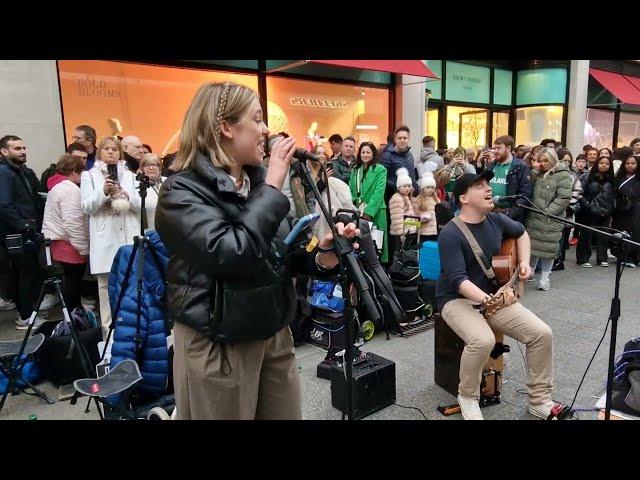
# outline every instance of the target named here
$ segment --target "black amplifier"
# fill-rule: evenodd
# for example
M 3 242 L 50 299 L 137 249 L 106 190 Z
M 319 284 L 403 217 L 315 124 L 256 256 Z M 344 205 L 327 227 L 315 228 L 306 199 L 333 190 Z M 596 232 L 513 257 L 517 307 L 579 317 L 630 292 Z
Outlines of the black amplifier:
M 355 359 L 352 371 L 352 387 L 354 411 L 354 419 L 361 419 L 394 403 L 396 399 L 396 374 L 394 362 L 372 353 L 367 353 L 361 357 Z M 331 395 L 333 407 L 347 414 L 347 388 L 344 368 L 344 364 L 334 364 L 331 369 Z

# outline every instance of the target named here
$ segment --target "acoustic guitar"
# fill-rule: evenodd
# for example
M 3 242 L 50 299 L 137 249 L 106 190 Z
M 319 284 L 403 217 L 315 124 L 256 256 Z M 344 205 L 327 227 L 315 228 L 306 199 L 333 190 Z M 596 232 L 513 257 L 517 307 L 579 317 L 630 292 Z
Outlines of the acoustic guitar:
M 502 286 L 509 282 L 518 268 L 518 259 L 516 239 L 514 238 L 507 238 L 502 241 L 500 254 L 493 257 L 492 262 L 492 267 L 495 273 L 498 284 Z M 524 289 L 523 281 L 519 280 L 517 285 L 516 292 L 522 298 Z

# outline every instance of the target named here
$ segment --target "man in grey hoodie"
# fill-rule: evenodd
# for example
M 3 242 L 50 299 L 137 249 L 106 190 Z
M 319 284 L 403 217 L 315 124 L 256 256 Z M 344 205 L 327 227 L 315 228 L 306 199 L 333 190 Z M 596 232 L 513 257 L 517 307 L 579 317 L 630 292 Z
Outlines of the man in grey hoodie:
M 422 140 L 423 147 L 421 150 L 420 158 L 416 163 L 416 168 L 418 173 L 418 177 L 421 178 L 425 175 L 427 171 L 434 172 L 444 166 L 444 159 L 435 152 L 435 138 L 431 136 L 425 136 Z

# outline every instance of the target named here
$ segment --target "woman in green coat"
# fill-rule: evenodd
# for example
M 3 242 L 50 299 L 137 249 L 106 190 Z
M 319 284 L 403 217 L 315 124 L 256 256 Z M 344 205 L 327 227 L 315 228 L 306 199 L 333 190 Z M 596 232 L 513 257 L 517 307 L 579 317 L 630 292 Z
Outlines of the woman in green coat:
M 539 158 L 540 165 L 538 170 L 532 170 L 532 176 L 534 181 L 533 200 L 534 205 L 547 214 L 564 217 L 573 193 L 573 181 L 567 165 L 559 160 L 555 150 L 551 148 L 545 148 L 540 151 Z M 546 291 L 550 289 L 550 282 L 549 277 L 563 231 L 564 225 L 556 221 L 529 211 L 525 224 L 531 240 L 531 257 L 530 264 L 534 273 L 539 259 L 541 263 L 541 277 L 537 289 Z M 533 275 L 528 281 L 534 281 Z
M 383 246 L 380 261 L 385 264 L 388 260 L 388 240 L 386 206 L 384 198 L 387 176 L 387 170 L 379 161 L 375 145 L 370 142 L 362 142 L 360 146 L 350 177 L 349 184 L 354 205 L 365 219 L 373 223 L 374 227 L 383 232 Z

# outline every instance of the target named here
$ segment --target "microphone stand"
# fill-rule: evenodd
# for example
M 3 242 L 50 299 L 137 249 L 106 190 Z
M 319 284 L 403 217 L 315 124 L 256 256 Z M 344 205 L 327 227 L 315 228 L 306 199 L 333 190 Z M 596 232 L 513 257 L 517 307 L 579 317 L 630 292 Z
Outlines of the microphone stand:
M 300 169 L 305 181 L 311 189 L 316 200 L 322 211 L 323 215 L 329 226 L 333 235 L 334 245 L 333 249 L 338 257 L 343 296 L 345 300 L 345 313 L 344 317 L 345 327 L 345 344 L 344 365 L 346 381 L 347 407 L 347 420 L 353 420 L 354 416 L 353 387 L 353 325 L 355 310 L 361 301 L 370 314 L 377 311 L 361 268 L 353 254 L 352 241 L 339 234 L 330 211 L 326 207 L 317 186 L 313 180 L 309 169 L 304 160 L 298 160 Z M 327 189 L 329 189 L 329 178 L 327 178 Z
M 617 248 L 620 253 L 617 257 L 614 295 L 611 301 L 609 320 L 612 324 L 608 364 L 607 388 L 605 410 L 605 420 L 610 420 L 615 360 L 615 352 L 617 336 L 617 328 L 621 310 L 621 303 L 619 295 L 621 277 L 623 269 L 623 265 L 627 258 L 628 250 L 630 246 L 640 247 L 640 243 L 632 241 L 628 233 L 624 232 L 608 233 L 586 225 L 575 222 L 553 215 L 547 214 L 537 208 L 532 208 L 526 205 L 518 204 L 517 206 L 529 211 L 567 225 L 590 231 L 598 235 L 602 235 L 608 238 Z M 531 204 L 535 206 L 530 199 L 523 195 L 520 196 Z

